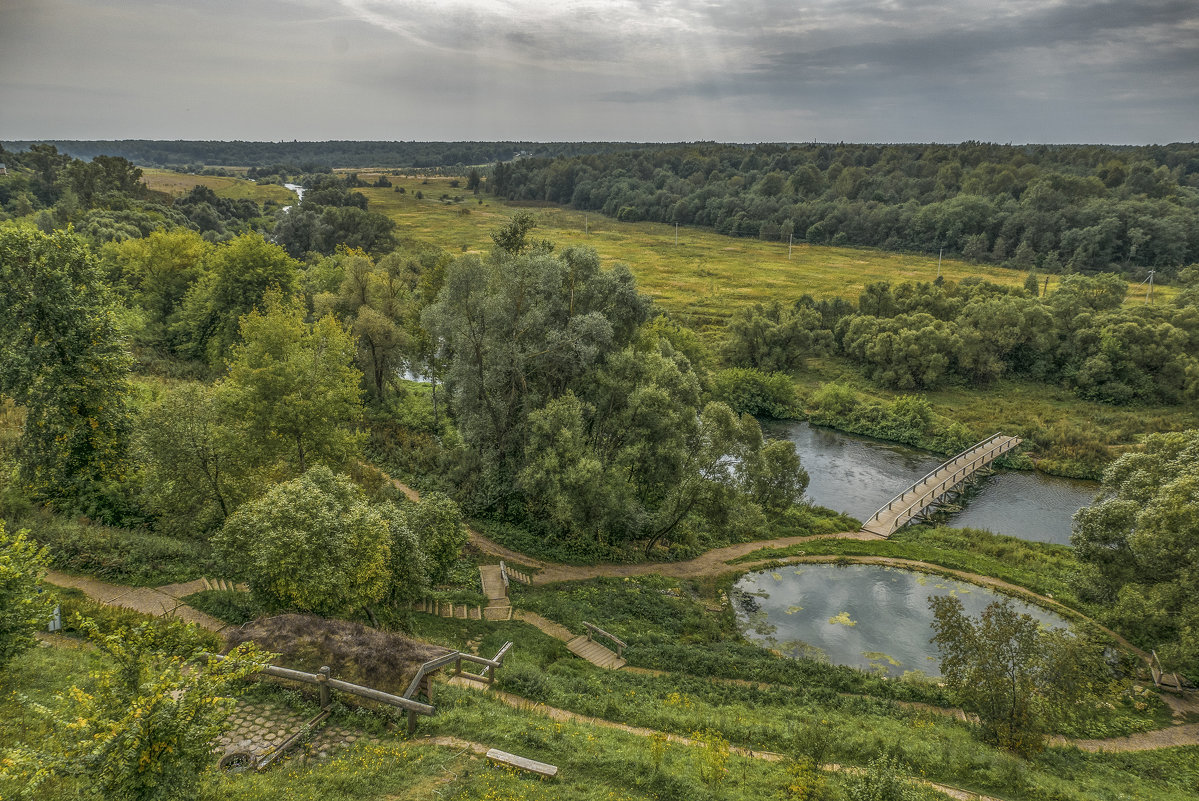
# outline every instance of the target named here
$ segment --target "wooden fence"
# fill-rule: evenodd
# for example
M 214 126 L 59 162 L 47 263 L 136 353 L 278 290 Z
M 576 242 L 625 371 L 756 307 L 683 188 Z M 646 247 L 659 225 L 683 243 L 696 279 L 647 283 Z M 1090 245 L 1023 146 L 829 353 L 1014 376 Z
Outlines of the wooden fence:
M 492 659 L 455 651 L 426 662 L 422 665 L 402 696 L 331 678 L 329 666 L 322 666 L 316 674 L 270 665 L 266 666 L 259 672 L 278 678 L 317 686 L 319 694 L 321 711 L 254 765 L 255 770 L 260 771 L 265 769 L 301 740 L 310 731 L 329 717 L 333 691 L 342 692 L 402 709 L 407 712 L 407 731 L 410 736 L 415 733 L 417 715 L 433 716 L 437 711 L 433 704 L 432 675 L 449 664 L 455 664 L 455 675 L 492 683 L 513 643 L 507 641 Z M 483 670 L 477 674 L 463 670 L 463 662 L 483 665 Z M 427 702 L 416 700 L 416 694 L 422 694 Z M 224 656 L 214 653 L 213 658 L 224 660 Z
M 510 580 L 528 585 L 532 585 L 532 577 L 528 574 L 515 568 L 508 566 L 502 559 L 500 562 L 501 575 L 503 578 L 505 588 L 508 588 Z
M 482 605 L 473 605 L 440 600 L 432 598 L 426 598 L 413 603 L 412 610 L 444 617 L 463 619 L 484 619 Z

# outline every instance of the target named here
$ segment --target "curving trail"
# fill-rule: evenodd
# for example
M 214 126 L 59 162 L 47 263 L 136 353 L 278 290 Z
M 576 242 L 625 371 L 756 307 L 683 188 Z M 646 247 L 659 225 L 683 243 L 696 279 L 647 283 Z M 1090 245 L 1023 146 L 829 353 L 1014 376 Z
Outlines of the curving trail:
M 56 586 L 79 589 L 89 598 L 102 604 L 121 607 L 156 617 L 175 617 L 209 630 L 218 632 L 226 628 L 227 624 L 184 603 L 181 598 L 205 588 L 200 578 L 190 582 L 165 585 L 157 588 L 137 587 L 107 583 L 91 577 L 72 575 L 52 570 L 45 575 L 45 581 Z
M 617 730 L 645 738 L 661 735 L 668 742 L 690 747 L 699 745 L 693 740 L 684 736 L 584 715 L 567 710 L 532 701 L 523 697 L 458 677 L 449 679 L 450 684 L 480 691 L 493 696 L 514 709 L 543 715 L 556 722 L 568 722 Z M 1002 800 L 923 779 L 912 777 L 911 781 L 937 790 L 959 801 L 1000 801 Z M 785 761 L 786 756 L 779 753 L 730 745 L 729 750 L 733 755 L 773 762 Z M 478 754 L 481 747 L 486 752 L 487 746 L 453 737 L 440 738 L 429 738 L 430 742 L 471 750 Z M 832 763 L 827 763 L 821 766 L 826 771 L 854 773 L 860 772 L 859 768 Z
M 742 572 L 781 564 L 844 562 L 898 567 L 949 576 L 1028 600 L 1059 613 L 1068 618 L 1088 620 L 1130 652 L 1147 661 L 1150 656 L 1115 632 L 1092 621 L 1081 613 L 1049 597 L 1012 583 L 985 575 L 899 557 L 824 555 L 775 557 L 732 565 L 728 563 L 763 548 L 779 548 L 819 539 L 880 540 L 880 536 L 860 531 L 798 536 L 736 544 L 713 549 L 691 560 L 672 562 L 649 562 L 630 564 L 569 565 L 544 561 L 509 549 L 468 528 L 470 543 L 482 552 L 539 569 L 532 582 L 537 585 L 566 581 L 579 581 L 602 577 L 628 577 L 654 574 L 677 578 L 690 578 Z M 419 501 L 419 493 L 394 478 L 390 480 L 413 501 Z

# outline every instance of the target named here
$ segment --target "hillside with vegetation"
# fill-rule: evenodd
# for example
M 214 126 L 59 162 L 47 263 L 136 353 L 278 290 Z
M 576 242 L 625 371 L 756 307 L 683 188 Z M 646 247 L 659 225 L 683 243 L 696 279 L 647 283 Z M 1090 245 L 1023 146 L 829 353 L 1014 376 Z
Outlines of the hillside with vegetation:
M 1199 277 L 1194 266 L 1161 264 L 1174 286 L 1149 306 L 1112 270 L 1056 276 L 991 267 L 995 280 L 950 260 L 941 279 L 889 280 L 890 254 L 860 253 L 876 276 L 802 290 L 821 260 L 854 253 L 812 246 L 785 293 L 757 287 L 702 322 L 671 305 L 691 290 L 662 291 L 676 262 L 662 242 L 630 267 L 617 257 L 662 230 L 627 221 L 595 232 L 571 210 L 514 208 L 498 197 L 502 176 L 477 170 L 455 178 L 320 170 L 302 175 L 303 201 L 283 202 L 277 175 L 146 186 L 142 169 L 116 155 L 80 161 L 43 144 L 0 155 L 10 169 L 0 185 L 0 629 L 0 796 L 219 799 L 263 798 L 866 799 L 1191 799 L 1199 787 L 1194 693 L 1158 693 L 1147 664 L 1198 681 L 1199 449 Z M 805 499 L 810 477 L 792 442 L 763 436 L 763 418 L 801 418 L 949 453 L 974 441 L 999 415 L 1019 418 L 1028 447 L 1011 465 L 1103 476 L 1102 496 L 1077 517 L 1072 548 L 923 524 L 882 540 L 860 535 L 857 521 Z M 940 679 L 839 666 L 796 643 L 757 644 L 744 629 L 757 601 L 734 587 L 742 573 L 824 562 L 904 567 L 967 580 L 1053 610 L 1075 625 L 1047 631 L 1002 598 L 972 618 L 951 595 L 932 602 Z M 301 723 L 318 715 L 320 695 L 257 677 L 268 662 L 403 693 L 415 662 L 448 649 L 486 658 L 514 644 L 487 684 L 441 674 L 423 697 L 434 710 L 409 737 L 401 711 L 341 695 L 317 726 L 345 733 L 337 750 L 314 746 L 266 772 L 223 772 L 212 750 L 246 706 Z M 624 650 L 617 670 L 595 665 L 569 646 L 589 623 Z M 553 783 L 485 764 L 489 747 L 559 766 Z M 717 280 L 752 284 L 753 263 L 728 256 Z M 1163 204 L 1185 209 L 1191 189 L 1180 182 Z M 64 632 L 40 632 L 57 603 Z

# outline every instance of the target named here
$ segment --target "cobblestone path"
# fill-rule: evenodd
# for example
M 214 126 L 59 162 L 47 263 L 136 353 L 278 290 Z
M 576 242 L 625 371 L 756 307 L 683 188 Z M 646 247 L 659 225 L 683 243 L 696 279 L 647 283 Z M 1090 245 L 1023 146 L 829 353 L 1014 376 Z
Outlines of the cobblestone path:
M 300 730 L 308 719 L 299 713 L 277 705 L 251 702 L 238 703 L 228 722 L 229 728 L 216 742 L 220 756 L 237 752 L 249 752 L 257 760 L 269 755 L 293 734 Z M 337 750 L 360 743 L 379 744 L 383 738 L 333 724 L 325 723 L 307 740 L 291 748 L 283 761 L 322 761 L 334 755 Z

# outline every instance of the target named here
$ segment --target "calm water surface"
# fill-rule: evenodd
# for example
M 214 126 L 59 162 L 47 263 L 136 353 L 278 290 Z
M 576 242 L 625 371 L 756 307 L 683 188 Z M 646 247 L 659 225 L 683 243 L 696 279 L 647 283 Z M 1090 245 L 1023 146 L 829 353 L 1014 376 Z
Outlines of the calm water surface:
M 802 462 L 811 479 L 806 493 L 814 503 L 847 513 L 862 521 L 912 483 L 920 479 L 944 461 L 944 457 L 909 447 L 790 421 L 762 421 L 764 435 L 794 442 Z M 948 525 L 977 528 L 1030 540 L 1068 544 L 1073 513 L 1091 502 L 1099 484 L 1024 471 L 1002 471 L 982 480 L 961 511 L 949 516 Z
M 788 565 L 775 570 L 747 574 L 736 583 L 733 595 L 735 612 L 749 640 L 790 654 L 823 657 L 832 663 L 883 671 L 896 677 L 915 669 L 931 675 L 939 674 L 936 647 L 930 643 L 932 616 L 927 600 L 930 595 L 954 595 L 961 599 L 966 613 L 976 616 L 999 595 L 977 585 L 901 569 L 869 565 L 833 566 L 835 565 Z M 1061 617 L 1035 606 L 1013 601 L 1014 607 L 1051 627 L 1067 626 Z

